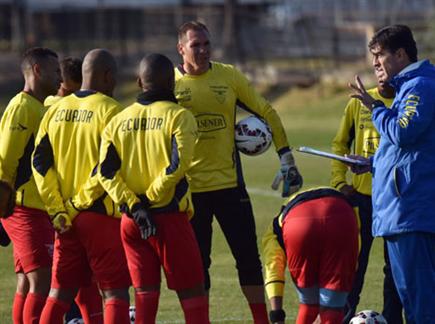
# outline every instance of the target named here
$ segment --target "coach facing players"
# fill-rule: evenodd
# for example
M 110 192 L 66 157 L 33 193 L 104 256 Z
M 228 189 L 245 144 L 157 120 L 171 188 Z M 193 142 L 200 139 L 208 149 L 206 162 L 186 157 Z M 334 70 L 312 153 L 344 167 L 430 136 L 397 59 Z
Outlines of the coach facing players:
M 388 82 L 395 88 L 396 96 L 389 110 L 383 101 L 376 100 L 366 90 L 360 79 L 356 76 L 356 84 L 350 85 L 353 90 L 352 97 L 359 99 L 372 113 L 372 121 L 381 136 L 380 145 L 373 158 L 355 157 L 367 161 L 368 167 L 352 167 L 353 172 L 373 171 L 373 222 L 372 231 L 374 236 L 382 236 L 386 240 L 394 281 L 404 308 L 408 323 L 433 323 L 433 310 L 435 303 L 435 220 L 433 213 L 435 198 L 435 67 L 427 60 L 418 61 L 416 43 L 409 27 L 402 25 L 391 25 L 383 28 L 376 32 L 368 45 L 373 57 L 373 66 L 384 82 Z
M 175 92 L 179 104 L 189 109 L 197 119 L 199 135 L 199 139 L 196 145 L 192 165 L 187 174 L 191 186 L 195 215 L 191 222 L 200 246 L 206 279 L 206 289 L 210 290 L 210 281 L 209 274 L 213 215 L 217 218 L 234 256 L 242 290 L 250 306 L 255 323 L 268 323 L 264 297 L 262 269 L 258 251 L 254 217 L 249 197 L 243 180 L 240 159 L 236 150 L 234 140 L 235 110 L 237 105 L 265 119 L 272 130 L 274 143 L 280 157 L 281 167 L 273 187 L 277 190 L 280 180 L 284 180 L 283 189 L 283 196 L 287 196 L 302 186 L 302 179 L 297 169 L 280 119 L 269 103 L 256 92 L 242 73 L 232 66 L 210 61 L 211 42 L 209 32 L 206 25 L 193 21 L 184 24 L 179 28 L 177 49 L 184 62 L 176 68 L 176 83 Z M 223 121 L 216 124 L 216 119 Z
M 192 214 L 191 194 L 184 174 L 190 165 L 197 136 L 197 129 L 194 117 L 190 112 L 177 104 L 173 93 L 174 85 L 174 70 L 171 61 L 161 54 L 151 54 L 141 61 L 138 82 L 143 91 L 136 102 L 114 117 L 104 130 L 100 155 L 100 180 L 106 190 L 116 203 L 123 205 L 126 214 L 122 216 L 121 234 L 131 276 L 135 290 L 136 322 L 154 324 L 156 316 L 160 291 L 160 268 L 163 267 L 169 288 L 176 290 L 182 306 L 187 324 L 209 324 L 207 299 L 205 296 L 203 272 L 198 245 L 188 219 Z M 159 127 L 138 127 L 124 128 L 125 122 L 131 120 L 157 120 Z

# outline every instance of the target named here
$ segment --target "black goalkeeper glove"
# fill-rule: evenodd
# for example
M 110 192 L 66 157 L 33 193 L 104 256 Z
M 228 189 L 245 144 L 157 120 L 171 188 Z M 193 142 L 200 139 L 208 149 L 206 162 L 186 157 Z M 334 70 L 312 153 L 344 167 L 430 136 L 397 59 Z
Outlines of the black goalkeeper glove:
M 146 240 L 150 237 L 156 235 L 156 227 L 154 223 L 151 215 L 148 208 L 142 202 L 134 204 L 131 210 L 131 215 L 135 222 L 139 228 L 142 239 Z

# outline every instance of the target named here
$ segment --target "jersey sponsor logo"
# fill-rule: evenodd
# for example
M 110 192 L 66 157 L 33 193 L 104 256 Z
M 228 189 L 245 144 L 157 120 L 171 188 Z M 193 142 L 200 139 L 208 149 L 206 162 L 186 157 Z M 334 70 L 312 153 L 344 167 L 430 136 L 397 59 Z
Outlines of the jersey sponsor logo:
M 226 95 L 228 88 L 228 86 L 220 85 L 210 85 L 210 89 L 215 95 L 216 100 L 221 104 L 223 104 L 224 103 L 226 99 Z
M 141 118 L 129 118 L 121 121 L 121 131 L 125 132 L 132 131 L 140 131 L 155 130 L 159 130 L 161 129 L 164 122 L 164 119 L 160 117 L 143 117 Z
M 210 114 L 200 114 L 195 116 L 197 123 L 198 131 L 201 132 L 210 132 L 215 131 L 226 128 L 226 123 L 225 119 L 223 115 L 215 114 Z
M 191 94 L 191 90 L 190 88 L 186 88 L 184 89 L 175 91 L 175 94 L 176 98 L 179 103 L 190 101 L 192 96 Z
M 379 136 L 377 137 L 369 137 L 364 140 L 363 151 L 367 153 L 367 154 L 374 155 L 379 145 L 380 138 Z
M 93 115 L 93 111 L 91 111 L 84 109 L 60 109 L 56 112 L 54 120 L 56 122 L 71 122 L 90 123 L 92 119 Z
M 9 128 L 10 131 L 22 131 L 27 130 L 27 127 L 23 125 L 20 123 L 16 124 L 18 125 L 11 125 Z

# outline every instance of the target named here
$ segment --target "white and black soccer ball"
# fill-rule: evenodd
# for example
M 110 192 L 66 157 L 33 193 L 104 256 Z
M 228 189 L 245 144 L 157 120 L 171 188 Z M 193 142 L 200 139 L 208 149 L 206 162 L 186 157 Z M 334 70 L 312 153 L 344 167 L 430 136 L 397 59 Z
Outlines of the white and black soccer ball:
M 84 320 L 80 318 L 75 318 L 71 319 L 71 320 L 66 323 L 68 324 L 84 324 Z
M 383 315 L 375 311 L 371 310 L 364 310 L 359 312 L 353 317 L 349 323 L 350 324 L 387 324 L 387 322 Z
M 136 310 L 134 305 L 131 305 L 129 308 L 129 313 L 130 323 L 133 324 L 135 323 L 136 315 Z
M 253 156 L 261 154 L 265 152 L 270 146 L 272 142 L 272 133 L 269 127 L 265 122 L 258 118 L 254 116 L 250 116 L 241 120 L 236 124 L 235 133 L 235 141 L 237 149 L 241 152 L 247 155 Z

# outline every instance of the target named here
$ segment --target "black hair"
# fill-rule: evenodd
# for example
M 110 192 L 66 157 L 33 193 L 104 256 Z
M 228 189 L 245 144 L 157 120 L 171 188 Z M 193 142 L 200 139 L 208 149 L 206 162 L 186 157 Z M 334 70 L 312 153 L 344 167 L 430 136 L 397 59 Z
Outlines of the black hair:
M 37 64 L 41 64 L 41 62 L 46 60 L 49 57 L 53 57 L 57 59 L 59 57 L 58 56 L 55 52 L 50 49 L 41 47 L 34 47 L 29 49 L 23 54 L 21 64 L 21 68 L 23 72 L 28 69 L 33 67 L 33 65 Z
M 404 25 L 390 25 L 392 26 L 387 26 L 377 31 L 374 35 L 370 41 L 368 45 L 369 49 L 373 49 L 376 45 L 383 49 L 387 50 L 392 53 L 396 52 L 398 49 L 403 48 L 408 56 L 409 60 L 412 62 L 417 62 L 417 47 L 411 30 L 408 26 Z
M 63 59 L 62 59 L 60 63 L 61 72 L 63 80 L 64 79 L 69 79 L 77 83 L 81 84 L 82 82 L 82 60 L 77 58 L 67 57 Z
M 183 23 L 178 29 L 178 39 L 180 42 L 182 38 L 186 35 L 189 30 L 200 31 L 204 31 L 208 33 L 209 33 L 208 29 L 205 24 L 202 23 L 197 21 L 190 21 Z

